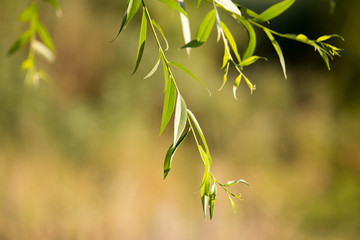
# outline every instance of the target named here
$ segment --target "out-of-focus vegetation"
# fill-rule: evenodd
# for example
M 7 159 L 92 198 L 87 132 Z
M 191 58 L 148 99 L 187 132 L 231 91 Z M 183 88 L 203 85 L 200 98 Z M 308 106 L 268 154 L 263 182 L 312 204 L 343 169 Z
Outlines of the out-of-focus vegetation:
M 214 161 L 213 171 L 221 181 L 221 176 L 245 179 L 253 185 L 252 190 L 244 187 L 234 190 L 241 192 L 245 200 L 236 206 L 238 212 L 234 215 L 226 197 L 220 193 L 212 222 L 203 219 L 197 190 L 192 182 L 201 182 L 202 164 L 190 140 L 184 142 L 173 163 L 175 167 L 171 175 L 163 182 L 162 166 L 164 155 L 172 138 L 171 129 L 165 130 L 165 135 L 158 137 L 161 121 L 163 84 L 161 73 L 143 81 L 154 61 L 150 38 L 138 73 L 130 78 L 135 59 L 138 36 L 138 26 L 134 20 L 115 42 L 110 43 L 119 27 L 125 2 L 109 0 L 60 1 L 64 16 L 57 20 L 46 3 L 40 7 L 43 20 L 53 37 L 57 50 L 57 62 L 52 66 L 44 65 L 53 80 L 43 83 L 36 89 L 26 87 L 23 82 L 24 74 L 19 67 L 26 54 L 21 52 L 9 58 L 5 55 L 15 38 L 25 29 L 15 20 L 29 1 L 2 0 L 0 4 L 0 110 L 0 239 L 208 239 L 356 239 L 360 234 L 360 97 L 358 93 L 360 73 L 360 37 L 358 17 L 360 1 L 339 1 L 332 15 L 326 1 L 298 1 L 282 16 L 271 22 L 272 28 L 284 32 L 303 33 L 311 37 L 337 32 L 344 37 L 342 57 L 332 62 L 332 70 L 328 72 L 321 59 L 310 49 L 299 44 L 286 41 L 281 42 L 288 68 L 288 80 L 284 80 L 276 55 L 266 39 L 258 44 L 257 54 L 269 58 L 268 62 L 258 63 L 246 71 L 258 87 L 251 97 L 245 87 L 239 89 L 237 102 L 233 98 L 230 84 L 217 93 L 222 77 L 219 67 L 223 50 L 221 44 L 216 44 L 214 31 L 210 41 L 187 57 L 185 52 L 175 49 L 183 44 L 178 15 L 169 13 L 167 6 L 154 2 L 152 12 L 156 14 L 174 49 L 169 54 L 188 66 L 213 92 L 212 98 L 193 81 L 179 71 L 180 84 L 189 90 L 184 93 L 207 135 Z M 260 10 L 266 8 L 265 1 L 243 1 Z M 188 11 L 194 22 L 202 18 L 189 3 Z M 240 29 L 235 36 L 242 42 L 244 30 Z

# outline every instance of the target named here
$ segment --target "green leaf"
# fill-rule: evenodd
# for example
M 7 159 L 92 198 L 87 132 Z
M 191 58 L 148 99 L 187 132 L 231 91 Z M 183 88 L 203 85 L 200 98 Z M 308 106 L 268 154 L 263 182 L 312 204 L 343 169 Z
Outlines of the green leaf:
M 210 183 L 210 166 L 211 162 L 207 155 L 201 146 L 202 145 L 198 145 L 198 147 L 201 157 L 203 161 L 205 170 L 204 171 L 203 179 L 201 185 L 201 198 L 203 209 L 204 216 L 206 217 L 207 205 L 209 201 Z
M 337 34 L 334 34 L 330 35 L 326 35 L 322 36 L 315 40 L 318 42 L 322 42 L 334 37 L 339 38 L 344 41 L 344 38 L 341 36 Z
M 213 214 L 215 202 L 216 197 L 217 193 L 217 190 L 216 183 L 213 183 L 213 184 L 210 191 L 209 200 L 209 205 L 210 221 L 213 217 Z
M 274 37 L 268 29 L 264 28 L 264 31 L 268 37 L 277 53 L 278 56 L 282 67 L 285 79 L 287 78 L 285 62 L 285 60 L 281 49 L 280 46 Z
M 255 12 L 239 4 L 235 3 L 235 5 L 239 8 L 242 13 L 244 13 L 253 18 L 255 18 L 259 16 L 260 15 Z
M 156 63 L 152 69 L 144 78 L 145 79 L 151 77 L 156 71 L 157 70 L 160 63 L 160 60 L 161 54 L 160 52 L 157 58 Z
M 137 54 L 137 56 L 135 68 L 132 74 L 134 74 L 136 71 L 139 65 L 140 64 L 144 49 L 146 40 L 147 24 L 147 22 L 145 8 L 143 8 L 143 13 L 142 18 L 140 31 L 139 44 Z
M 194 114 L 188 109 L 187 110 L 188 114 L 190 117 L 193 123 L 194 123 L 197 130 L 199 134 L 201 139 L 202 139 L 203 144 L 206 150 L 206 152 L 209 152 L 209 150 L 206 140 L 199 124 Z
M 189 19 L 181 13 L 179 13 L 180 15 L 180 21 L 181 21 L 183 36 L 185 44 L 186 43 L 190 41 L 191 41 L 191 37 L 190 24 Z M 185 4 L 184 5 L 184 0 L 178 0 L 178 2 L 182 8 L 186 11 Z M 188 48 L 186 49 L 188 56 L 190 53 L 190 48 Z
M 237 99 L 236 95 L 236 91 L 240 83 L 242 76 L 242 74 L 239 74 L 239 75 L 236 79 L 233 86 L 233 94 L 235 99 Z
M 204 44 L 204 42 L 200 42 L 196 40 L 193 40 L 183 46 L 179 48 L 182 48 L 180 49 L 187 48 L 195 48 L 199 47 Z
M 226 65 L 226 67 L 224 71 L 223 80 L 223 82 L 220 88 L 219 87 L 219 91 L 221 91 L 225 84 L 227 80 L 228 70 L 229 70 L 230 62 L 228 61 Z
M 250 92 L 252 95 L 253 91 L 257 90 L 256 89 L 256 85 L 253 85 L 248 78 L 244 75 L 243 74 L 244 80 L 245 80 L 247 84 L 250 89 L 251 92 Z
M 262 22 L 268 21 L 276 17 L 288 9 L 295 1 L 296 0 L 285 0 L 273 5 L 260 14 L 255 18 L 252 20 Z
M 237 18 L 247 31 L 248 35 L 248 42 L 243 55 L 242 61 L 243 61 L 252 56 L 256 48 L 256 34 L 254 29 L 252 26 L 246 19 L 242 18 Z
M 187 109 L 186 104 L 183 98 L 180 94 L 178 94 L 175 108 L 174 127 L 174 145 L 177 143 L 185 128 L 187 120 Z
M 176 10 L 177 11 L 181 13 L 186 17 L 188 17 L 187 13 L 185 11 L 178 3 L 173 0 L 157 0 L 167 5 L 171 8 Z
M 264 57 L 254 56 L 254 55 L 250 57 L 241 62 L 241 65 L 239 66 L 244 67 L 250 65 L 256 62 L 257 60 L 262 59 L 266 60 L 266 61 L 268 60 Z
M 209 89 L 204 85 L 202 81 L 198 78 L 189 70 L 184 66 L 176 62 L 172 61 L 169 62 L 169 63 L 174 66 L 180 69 L 188 74 L 200 83 L 209 93 L 211 96 L 211 93 Z
M 21 35 L 12 46 L 8 52 L 7 54 L 10 55 L 14 53 L 22 47 L 27 43 L 28 43 L 33 34 L 32 31 L 28 30 L 21 34 Z
M 160 134 L 160 136 L 167 125 L 171 117 L 174 110 L 176 93 L 176 87 L 174 83 L 173 79 L 169 78 L 168 83 L 166 84 L 164 101 L 162 117 L 161 123 Z
M 44 25 L 39 22 L 38 24 L 37 31 L 37 32 L 39 36 L 47 47 L 51 50 L 54 51 L 55 48 L 51 37 Z
M 138 11 L 141 1 L 142 0 L 129 0 L 127 5 L 127 9 L 125 13 L 119 30 L 114 40 L 118 37 L 121 32 L 127 25 L 136 13 Z
M 185 134 L 180 137 L 178 141 L 175 145 L 174 147 L 173 143 L 168 150 L 165 157 L 164 166 L 164 178 L 165 180 L 168 174 L 171 169 L 171 167 L 172 159 L 177 149 L 182 142 L 186 137 L 190 131 L 190 128 Z
M 212 29 L 215 22 L 215 10 L 211 10 L 205 17 L 201 23 L 197 31 L 196 36 L 196 40 L 203 43 L 207 40 L 210 34 Z
M 236 206 L 233 200 L 229 194 L 228 195 L 228 196 L 230 200 L 234 213 L 236 213 Z
M 36 2 L 33 2 L 32 4 L 21 13 L 19 17 L 19 21 L 25 22 L 33 20 L 35 17 L 36 19 L 38 15 L 37 6 Z
M 157 28 L 164 40 L 166 44 L 166 49 L 164 50 L 168 50 L 169 46 L 168 42 L 159 24 L 153 19 L 152 20 L 152 24 Z
M 225 186 L 232 186 L 238 183 L 242 183 L 248 185 L 250 188 L 251 186 L 249 183 L 242 179 L 239 180 L 235 180 L 229 181 L 225 184 L 222 185 Z
M 233 51 L 238 61 L 238 63 L 241 63 L 241 59 L 239 54 L 238 51 L 236 43 L 234 38 L 230 31 L 227 27 L 222 21 L 221 23 L 220 23 L 225 35 L 228 40 Z

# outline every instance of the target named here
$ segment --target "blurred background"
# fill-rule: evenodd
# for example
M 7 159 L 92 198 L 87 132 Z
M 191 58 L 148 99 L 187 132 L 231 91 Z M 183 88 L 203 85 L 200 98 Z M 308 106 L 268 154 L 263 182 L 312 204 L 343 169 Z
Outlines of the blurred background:
M 190 58 L 179 47 L 183 45 L 179 16 L 157 1 L 149 1 L 148 6 L 152 15 L 161 25 L 170 43 L 168 58 L 186 65 L 211 89 L 212 97 L 195 81 L 179 71 L 174 72 L 189 108 L 196 114 L 208 141 L 213 159 L 212 173 L 222 182 L 242 178 L 251 183 L 252 187 L 236 186 L 232 190 L 242 194 L 244 201 L 236 202 L 237 210 L 235 215 L 225 193 L 219 189 L 213 221 L 204 219 L 198 189 L 203 173 L 202 163 L 193 140 L 189 137 L 177 152 L 173 160 L 173 168 L 165 182 L 162 178 L 163 160 L 172 139 L 172 123 L 159 137 L 164 85 L 161 69 L 149 79 L 143 79 L 155 63 L 158 50 L 152 37 L 149 33 L 144 56 L 138 72 L 131 76 L 135 64 L 141 14 L 137 14 L 115 42 L 110 42 L 118 31 L 123 15 L 126 1 L 102 0 L 60 0 L 63 17 L 57 19 L 50 5 L 40 2 L 40 17 L 53 37 L 57 51 L 57 61 L 53 66 L 39 60 L 38 64 L 52 77 L 35 89 L 24 85 L 25 74 L 20 67 L 27 54 L 27 47 L 9 57 L 5 54 L 16 39 L 29 26 L 16 20 L 31 1 L 0 0 L 0 239 L 157 239 L 249 239 L 253 240 L 286 239 L 358 239 L 360 235 L 360 47 L 359 0 L 338 1 L 332 14 L 327 0 L 297 1 L 290 9 L 270 23 L 270 28 L 285 33 L 302 33 L 314 39 L 322 35 L 336 33 L 344 37 L 346 41 L 335 39 L 330 42 L 346 50 L 331 62 L 331 71 L 327 70 L 319 55 L 310 47 L 278 38 L 287 62 L 288 80 L 284 79 L 276 53 L 264 34 L 258 30 L 258 44 L 255 54 L 269 58 L 245 69 L 247 75 L 258 88 L 252 95 L 243 81 L 238 89 L 238 102 L 232 97 L 232 82 L 236 76 L 234 72 L 230 72 L 228 83 L 222 91 L 218 91 L 222 81 L 221 65 L 223 50 L 223 43 L 216 43 L 216 33 L 214 29 L 208 42 L 198 49 L 193 49 Z M 204 2 L 198 10 L 195 1 L 186 1 L 194 35 L 201 20 L 212 7 Z M 219 14 L 232 30 L 240 46 L 245 46 L 247 39 L 245 30 L 223 13 Z M 260 12 L 277 1 L 239 0 L 242 4 Z

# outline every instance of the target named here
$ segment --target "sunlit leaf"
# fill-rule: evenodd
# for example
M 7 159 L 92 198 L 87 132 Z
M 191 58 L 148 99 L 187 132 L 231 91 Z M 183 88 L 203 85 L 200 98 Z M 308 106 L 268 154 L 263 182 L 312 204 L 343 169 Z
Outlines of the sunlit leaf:
M 260 15 L 255 12 L 239 4 L 235 3 L 234 3 L 240 10 L 241 12 L 246 14 L 250 17 L 255 18 L 259 16 Z
M 233 200 L 229 194 L 228 195 L 229 199 L 231 203 L 234 213 L 236 213 L 236 206 Z
M 166 44 L 166 46 L 165 50 L 168 50 L 169 46 L 168 42 L 159 24 L 153 19 L 152 20 L 152 24 L 158 29 L 164 40 Z
M 19 38 L 17 40 L 12 46 L 8 52 L 7 54 L 10 55 L 14 53 L 22 47 L 27 43 L 28 43 L 32 35 L 32 33 L 29 29 L 28 31 L 23 32 Z
M 244 67 L 252 64 L 256 62 L 257 60 L 262 59 L 266 60 L 267 62 L 267 59 L 263 57 L 255 56 L 254 55 L 250 57 L 241 62 L 241 67 Z
M 251 95 L 253 92 L 254 91 L 256 90 L 256 85 L 253 85 L 249 79 L 244 75 L 243 74 L 244 79 L 246 82 L 250 90 Z
M 181 13 L 180 14 L 180 18 L 182 27 L 184 42 L 187 43 L 191 41 L 191 37 L 190 24 L 189 19 Z M 183 8 L 186 13 L 185 5 L 184 4 L 184 0 L 178 0 L 179 5 Z M 187 54 L 190 54 L 190 48 L 186 48 Z
M 248 185 L 250 188 L 251 186 L 249 183 L 242 179 L 239 180 L 235 180 L 229 181 L 225 184 L 222 185 L 225 186 L 232 186 L 236 184 L 241 183 Z
M 241 59 L 239 54 L 238 51 L 236 43 L 234 38 L 230 31 L 227 27 L 223 22 L 221 22 L 221 26 L 227 39 L 228 40 L 233 51 L 238 61 L 238 63 L 241 63 Z
M 246 19 L 242 18 L 237 18 L 247 31 L 248 35 L 248 42 L 243 55 L 242 61 L 243 61 L 252 56 L 254 53 L 256 46 L 256 34 L 254 29 L 252 26 Z
M 265 28 L 263 29 L 266 34 L 271 42 L 273 46 L 276 51 L 280 61 L 284 75 L 285 79 L 287 78 L 285 62 L 285 60 L 281 49 L 280 46 L 272 34 L 268 29 Z
M 125 13 L 119 30 L 115 38 L 116 39 L 121 32 L 127 25 L 136 13 L 138 11 L 141 1 L 142 0 L 129 0 L 127 5 L 127 9 Z
M 188 74 L 200 83 L 209 93 L 210 96 L 211 94 L 211 93 L 209 89 L 205 86 L 201 80 L 197 77 L 189 70 L 184 66 L 176 62 L 172 61 L 169 62 L 169 63 L 174 66 L 180 69 Z
M 199 152 L 204 164 L 204 172 L 203 179 L 201 185 L 201 197 L 203 209 L 204 216 L 206 217 L 206 214 L 209 197 L 210 187 L 210 163 L 211 165 L 210 159 L 209 159 L 207 154 L 199 144 L 198 146 Z
M 199 134 L 201 139 L 202 139 L 203 144 L 206 150 L 206 152 L 209 152 L 209 150 L 205 137 L 197 120 L 194 114 L 188 109 L 187 110 L 188 114 L 190 117 L 193 123 L 194 123 L 197 130 Z
M 214 210 L 215 201 L 217 193 L 217 190 L 216 183 L 213 183 L 213 184 L 210 191 L 209 198 L 209 205 L 210 221 L 213 218 L 213 214 Z
M 242 76 L 242 74 L 239 74 L 239 75 L 234 82 L 233 89 L 233 94 L 235 99 L 237 99 L 236 95 L 236 91 L 240 83 Z
M 143 8 L 143 13 L 142 18 L 140 31 L 139 44 L 137 54 L 137 56 L 135 68 L 132 74 L 134 74 L 136 71 L 141 61 L 141 60 L 145 46 L 147 29 L 147 20 L 146 15 L 145 8 Z
M 37 6 L 36 2 L 34 2 L 20 14 L 19 19 L 20 21 L 25 22 L 29 21 L 35 18 L 37 18 L 38 13 L 37 12 Z
M 165 89 L 165 93 L 163 109 L 161 124 L 160 133 L 161 134 L 165 128 L 169 121 L 171 117 L 174 110 L 175 103 L 176 97 L 176 88 L 172 78 L 171 80 L 171 77 L 168 81 L 168 83 Z
M 280 2 L 273 5 L 260 14 L 255 18 L 252 20 L 262 22 L 268 21 L 276 17 L 288 9 L 295 1 L 296 0 L 284 0 Z
M 220 88 L 219 87 L 219 91 L 222 90 L 222 89 L 224 86 L 227 80 L 228 70 L 229 70 L 230 62 L 227 62 L 226 67 L 224 71 L 223 80 L 223 82 Z
M 185 101 L 181 95 L 179 94 L 178 94 L 176 102 L 175 110 L 174 123 L 174 145 L 177 143 L 185 128 L 187 120 L 187 109 Z
M 39 22 L 38 24 L 37 31 L 38 34 L 41 39 L 44 43 L 50 50 L 54 51 L 55 48 L 51 37 L 44 25 Z
M 226 10 L 237 15 L 240 15 L 241 17 L 241 13 L 240 11 L 236 6 L 231 0 L 215 0 L 214 2 Z
M 206 42 L 210 34 L 212 29 L 215 22 L 215 10 L 211 10 L 205 17 L 201 23 L 197 31 L 196 36 L 196 40 L 199 42 Z
M 188 17 L 187 13 L 185 11 L 178 3 L 173 0 L 157 0 L 167 5 L 171 8 L 176 10 L 177 11 L 181 13 L 186 17 Z
M 160 52 L 158 56 L 155 64 L 151 71 L 143 78 L 145 79 L 151 77 L 156 71 L 157 70 L 160 63 L 160 59 L 161 55 Z
M 35 52 L 36 53 L 43 57 L 43 58 L 49 62 L 53 63 L 55 60 L 55 56 L 51 50 L 45 45 L 43 43 L 36 40 L 32 42 L 31 46 Z
M 215 19 L 216 19 L 217 32 L 218 36 L 217 34 L 217 41 L 221 40 L 220 39 L 222 29 L 221 31 L 221 28 L 220 21 L 221 23 L 218 11 L 214 0 L 213 4 L 215 12 L 215 17 L 216 15 Z
M 166 178 L 168 174 L 171 169 L 171 165 L 173 157 L 177 149 L 182 142 L 186 137 L 190 131 L 190 128 L 185 134 L 180 137 L 178 141 L 175 145 L 174 147 L 173 143 L 168 150 L 165 157 L 164 164 L 164 179 Z
M 327 40 L 334 37 L 339 38 L 344 41 L 344 38 L 341 36 L 337 34 L 334 34 L 330 35 L 326 35 L 322 36 L 315 40 L 318 42 L 326 41 Z

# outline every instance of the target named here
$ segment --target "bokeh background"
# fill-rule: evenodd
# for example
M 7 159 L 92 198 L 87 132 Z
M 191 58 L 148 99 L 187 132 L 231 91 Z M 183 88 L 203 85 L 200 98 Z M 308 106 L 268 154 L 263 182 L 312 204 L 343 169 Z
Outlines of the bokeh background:
M 27 26 L 16 19 L 31 1 L 19 0 L 0 0 L 0 240 L 41 239 L 194 239 L 249 239 L 253 240 L 286 239 L 360 239 L 360 47 L 359 0 L 339 1 L 331 15 L 328 0 L 298 1 L 285 13 L 271 22 L 269 27 L 284 33 L 302 33 L 312 38 L 327 34 L 339 33 L 346 41 L 336 40 L 331 42 L 344 49 L 340 57 L 331 62 L 332 70 L 328 71 L 317 53 L 310 47 L 280 39 L 288 69 L 288 80 L 284 78 L 275 52 L 263 33 L 258 32 L 258 46 L 255 54 L 269 58 L 244 70 L 258 88 L 252 96 L 243 81 L 238 92 L 238 102 L 232 96 L 232 80 L 237 76 L 231 71 L 228 84 L 219 92 L 222 79 L 221 65 L 223 49 L 222 43 L 216 43 L 216 34 L 214 28 L 210 39 L 203 47 L 193 50 L 190 58 L 179 48 L 183 43 L 179 17 L 158 1 L 148 1 L 151 14 L 161 25 L 170 43 L 169 58 L 184 64 L 196 74 L 212 91 L 211 98 L 198 83 L 181 72 L 176 72 L 176 78 L 189 107 L 196 114 L 210 145 L 213 161 L 212 171 L 221 182 L 242 178 L 251 183 L 252 188 L 237 186 L 232 190 L 242 193 L 243 201 L 237 202 L 237 211 L 235 215 L 225 193 L 219 190 L 213 221 L 203 218 L 198 189 L 202 176 L 203 167 L 194 142 L 190 138 L 185 141 L 174 157 L 172 170 L 165 182 L 162 178 L 163 159 L 172 139 L 172 125 L 159 137 L 163 97 L 163 79 L 161 70 L 149 79 L 143 79 L 155 63 L 157 51 L 153 38 L 149 33 L 143 60 L 138 72 L 131 76 L 136 57 L 140 15 L 138 14 L 116 41 L 111 43 L 120 25 L 126 1 L 102 0 L 60 0 L 63 17 L 56 18 L 51 7 L 40 2 L 40 16 L 52 35 L 57 49 L 57 60 L 55 64 L 39 63 L 51 77 L 50 81 L 41 83 L 38 88 L 26 87 L 20 66 L 27 53 L 26 47 L 9 58 L 5 53 Z M 194 35 L 198 25 L 211 6 L 204 3 L 197 10 L 195 1 L 186 1 Z M 222 13 L 222 20 L 228 23 L 240 46 L 246 45 L 246 33 L 237 23 Z M 276 1 L 238 1 L 260 12 Z

